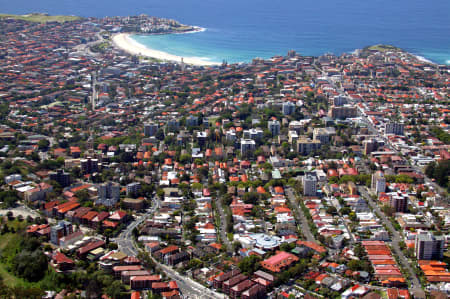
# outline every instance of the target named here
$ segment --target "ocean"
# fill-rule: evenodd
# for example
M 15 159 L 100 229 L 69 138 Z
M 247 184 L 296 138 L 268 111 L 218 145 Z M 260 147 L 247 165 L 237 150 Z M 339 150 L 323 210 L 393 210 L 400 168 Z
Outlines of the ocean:
M 153 49 L 184 57 L 200 57 L 206 60 L 218 62 L 226 61 L 230 63 L 247 62 L 256 57 L 267 58 L 277 55 L 284 55 L 292 49 L 304 55 L 320 55 L 326 53 L 339 54 L 374 44 L 390 44 L 404 49 L 414 54 L 440 64 L 450 64 L 450 0 L 425 1 L 421 0 L 318 0 L 314 1 L 296 0 L 275 1 L 263 0 L 116 0 L 41 0 L 37 1 L 21 0 L 0 0 L 0 12 L 23 14 L 34 12 L 45 12 L 51 14 L 64 14 L 100 17 L 104 16 L 145 14 L 175 19 L 185 24 L 199 26 L 207 30 L 198 33 L 157 36 L 132 36 L 135 40 Z

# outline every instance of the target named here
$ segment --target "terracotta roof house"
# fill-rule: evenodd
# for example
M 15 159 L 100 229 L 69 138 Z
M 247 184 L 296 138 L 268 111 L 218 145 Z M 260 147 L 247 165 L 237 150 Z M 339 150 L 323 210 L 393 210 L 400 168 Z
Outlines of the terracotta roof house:
M 62 253 L 60 252 L 56 252 L 52 255 L 52 259 L 51 264 L 57 271 L 65 271 L 70 270 L 74 268 L 75 262 Z
M 297 262 L 299 259 L 298 257 L 292 254 L 282 251 L 280 251 L 275 255 L 261 262 L 262 267 L 272 272 L 280 272 L 285 269 L 287 268 L 293 263 Z

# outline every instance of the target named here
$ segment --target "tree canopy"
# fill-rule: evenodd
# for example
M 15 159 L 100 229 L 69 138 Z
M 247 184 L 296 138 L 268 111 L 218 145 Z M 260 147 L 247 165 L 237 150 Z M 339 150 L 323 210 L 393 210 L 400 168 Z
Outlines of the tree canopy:
M 434 178 L 439 185 L 445 188 L 449 191 L 450 191 L 450 184 L 449 180 L 450 172 L 450 160 L 444 160 L 437 163 L 433 162 L 428 165 L 425 171 L 426 175 L 429 177 Z

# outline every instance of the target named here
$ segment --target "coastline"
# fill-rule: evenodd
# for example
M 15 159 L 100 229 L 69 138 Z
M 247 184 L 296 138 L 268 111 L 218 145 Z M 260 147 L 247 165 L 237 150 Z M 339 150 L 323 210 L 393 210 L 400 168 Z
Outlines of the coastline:
M 184 63 L 199 66 L 209 66 L 220 65 L 216 62 L 206 61 L 199 58 L 193 57 L 183 57 L 171 54 L 161 51 L 150 48 L 144 45 L 139 43 L 131 38 L 130 34 L 124 33 L 118 33 L 113 36 L 112 39 L 114 46 L 121 49 L 130 54 L 144 56 L 158 59 L 166 61 L 181 63 L 182 58 Z
M 132 33 L 117 33 L 112 36 L 112 41 L 114 46 L 132 55 L 136 55 L 148 57 L 170 62 L 181 63 L 183 58 L 183 63 L 198 66 L 215 66 L 220 65 L 220 63 L 206 60 L 198 57 L 184 57 L 153 49 L 145 45 L 138 42 L 131 37 Z M 398 49 L 410 55 L 422 63 L 425 63 L 435 65 L 439 65 L 439 64 L 418 54 L 399 48 Z M 187 32 L 171 33 L 172 34 L 187 34 L 201 32 L 205 31 L 206 29 L 199 27 L 192 27 L 195 29 Z
M 439 65 L 439 64 L 428 59 L 423 56 L 419 55 L 420 54 L 415 54 L 411 52 L 406 52 L 408 53 L 414 57 L 421 62 L 430 64 L 435 65 Z

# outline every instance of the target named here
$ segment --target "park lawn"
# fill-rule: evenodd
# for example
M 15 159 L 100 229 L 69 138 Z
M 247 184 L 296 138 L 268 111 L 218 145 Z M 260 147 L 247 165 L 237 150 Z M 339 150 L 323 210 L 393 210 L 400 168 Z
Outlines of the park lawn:
M 374 45 L 369 47 L 368 49 L 373 50 L 379 51 L 382 52 L 389 51 L 393 51 L 400 50 L 399 48 L 389 45 L 377 44 L 379 45 Z
M 99 44 L 97 44 L 91 47 L 91 51 L 96 52 L 101 52 L 108 48 L 111 44 L 109 43 L 111 42 L 105 41 Z
M 33 22 L 43 23 L 50 22 L 58 22 L 62 23 L 63 22 L 72 21 L 80 19 L 80 17 L 74 16 L 70 16 L 58 15 L 52 16 L 44 14 L 32 14 L 22 15 L 4 14 L 0 14 L 0 18 L 11 18 L 19 20 L 23 20 Z

